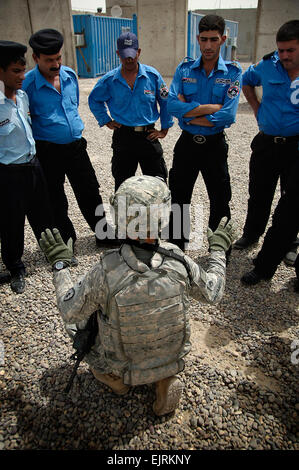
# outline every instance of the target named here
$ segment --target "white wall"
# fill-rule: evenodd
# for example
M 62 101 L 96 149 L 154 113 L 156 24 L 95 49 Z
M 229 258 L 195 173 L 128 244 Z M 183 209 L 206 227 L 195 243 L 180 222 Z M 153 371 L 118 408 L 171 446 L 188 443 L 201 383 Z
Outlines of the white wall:
M 73 31 L 73 24 L 71 14 L 71 4 L 70 0 L 0 0 L 0 23 L 1 39 L 15 41 L 27 45 L 28 49 L 26 56 L 28 68 L 29 69 L 35 66 L 32 56 L 32 51 L 28 42 L 31 34 L 40 29 L 51 28 L 59 30 L 64 35 L 63 60 L 63 64 L 77 70 Z
M 134 13 L 136 13 L 136 0 L 106 0 L 106 15 L 108 16 L 112 16 L 111 13 L 111 8 L 116 5 L 121 7 L 122 11 L 122 13 L 121 17 L 124 18 L 131 18 Z
M 256 39 L 254 59 L 255 62 L 262 58 L 267 53 L 271 52 L 277 48 L 275 38 L 279 27 L 289 20 L 299 19 L 299 0 L 259 0 L 257 12 L 257 20 Z
M 162 76 L 172 76 L 178 64 L 187 54 L 187 18 L 188 0 L 166 0 L 162 2 L 159 0 L 137 0 L 137 17 L 138 37 L 141 50 L 140 62 L 153 66 L 158 69 Z
M 222 9 L 206 10 L 208 9 L 195 10 L 195 12 L 201 14 L 205 15 L 210 14 L 215 14 L 223 17 L 224 19 L 238 22 L 237 56 L 237 60 L 244 60 L 249 61 L 253 59 L 255 42 L 256 21 L 257 11 L 256 9 L 245 9 L 237 8 L 235 9 Z

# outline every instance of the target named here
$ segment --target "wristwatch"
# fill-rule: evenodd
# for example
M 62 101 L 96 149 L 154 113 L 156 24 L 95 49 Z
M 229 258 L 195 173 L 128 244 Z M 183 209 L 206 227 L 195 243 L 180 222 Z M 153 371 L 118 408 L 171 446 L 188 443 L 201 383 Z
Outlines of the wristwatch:
M 63 261 L 57 261 L 52 267 L 52 271 L 59 271 L 68 267 L 69 267 L 69 264 Z

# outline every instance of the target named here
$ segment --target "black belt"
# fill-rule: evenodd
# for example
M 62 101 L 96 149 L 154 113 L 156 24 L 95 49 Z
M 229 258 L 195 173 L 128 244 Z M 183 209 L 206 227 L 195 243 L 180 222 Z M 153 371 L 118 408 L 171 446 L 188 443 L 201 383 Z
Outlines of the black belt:
M 224 136 L 224 132 L 219 133 L 210 135 L 208 135 L 192 134 L 185 130 L 183 130 L 183 134 L 188 137 L 193 139 L 192 140 L 196 143 L 199 144 L 203 144 L 208 142 L 222 139 Z
M 154 128 L 155 126 L 155 124 L 148 124 L 150 125 L 140 126 L 128 126 L 122 125 L 120 129 L 128 129 L 135 132 L 146 132 L 146 131 Z
M 34 155 L 31 160 L 25 163 L 13 164 L 4 164 L 0 163 L 1 168 L 9 169 L 10 168 L 17 168 L 28 167 L 33 165 L 36 159 L 36 155 Z
M 38 140 L 36 142 L 37 144 L 45 147 L 50 146 L 57 146 L 60 148 L 65 148 L 65 149 L 74 147 L 78 146 L 83 139 L 83 137 L 79 138 L 81 139 L 77 139 L 69 143 L 64 144 L 56 143 L 48 141 Z
M 261 135 L 266 138 L 267 138 L 276 144 L 281 144 L 295 142 L 299 141 L 299 135 L 285 137 L 283 136 L 275 136 L 266 134 L 262 132 L 260 132 L 260 136 Z

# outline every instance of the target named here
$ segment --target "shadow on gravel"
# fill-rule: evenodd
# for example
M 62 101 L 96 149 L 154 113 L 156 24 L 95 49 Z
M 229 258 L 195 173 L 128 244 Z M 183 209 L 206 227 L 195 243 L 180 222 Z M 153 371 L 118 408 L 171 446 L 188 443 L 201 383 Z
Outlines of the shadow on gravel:
M 294 290 L 294 279 L 288 280 L 279 291 L 274 291 L 271 281 L 263 281 L 254 286 L 244 286 L 240 281 L 241 276 L 246 272 L 252 269 L 252 260 L 248 258 L 248 253 L 240 254 L 233 251 L 230 263 L 227 270 L 226 287 L 225 295 L 217 308 L 222 318 L 219 324 L 210 325 L 205 337 L 205 343 L 210 349 L 215 348 L 219 350 L 230 343 L 238 346 L 238 352 L 235 356 L 235 365 L 230 367 L 243 371 L 243 378 L 237 385 L 235 399 L 241 409 L 252 414 L 255 418 L 256 433 L 262 436 L 271 435 L 271 427 L 268 422 L 267 430 L 264 424 L 265 416 L 278 420 L 281 424 L 281 434 L 285 433 L 285 439 L 295 442 L 298 429 L 298 418 L 295 408 L 298 398 L 298 370 L 291 360 L 291 340 L 288 336 L 288 329 L 298 324 L 298 307 L 299 295 Z M 253 440 L 253 448 L 259 446 L 260 440 Z M 234 258 L 244 256 L 242 262 L 234 262 Z M 269 438 L 269 442 L 275 450 L 276 444 Z M 260 419 L 255 417 L 260 413 Z
M 125 448 L 135 436 L 141 435 L 155 424 L 161 420 L 152 413 L 152 405 L 154 398 L 154 390 L 152 386 L 141 386 L 132 388 L 125 396 L 118 396 L 109 391 L 108 388 L 96 381 L 86 365 L 80 366 L 71 390 L 68 395 L 64 391 L 72 370 L 72 363 L 45 371 L 41 378 L 37 392 L 42 396 L 37 398 L 38 404 L 19 400 L 24 387 L 16 389 L 10 391 L 5 400 L 10 402 L 17 417 L 16 430 L 22 441 L 21 449 L 58 450 L 109 450 L 116 446 Z
M 227 269 L 226 288 L 225 294 L 220 305 L 220 309 L 224 314 L 226 318 L 232 320 L 231 324 L 232 328 L 240 333 L 257 330 L 262 334 L 272 333 L 280 333 L 294 325 L 298 325 L 298 296 L 290 282 L 283 288 L 276 292 L 272 288 L 271 281 L 262 281 L 254 286 L 246 286 L 241 283 L 240 279 L 244 273 L 253 269 L 252 260 L 248 258 L 248 253 L 244 253 L 242 263 L 238 260 L 234 263 L 234 257 L 238 257 L 241 255 L 233 250 L 230 264 Z

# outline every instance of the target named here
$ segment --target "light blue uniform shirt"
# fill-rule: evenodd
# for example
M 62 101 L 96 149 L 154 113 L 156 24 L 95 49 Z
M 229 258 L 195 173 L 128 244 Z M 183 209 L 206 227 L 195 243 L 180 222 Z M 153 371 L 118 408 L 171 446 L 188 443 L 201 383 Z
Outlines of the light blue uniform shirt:
M 240 66 L 236 61 L 224 61 L 220 55 L 218 62 L 208 77 L 201 63 L 201 57 L 195 60 L 187 58 L 178 65 L 170 88 L 168 100 L 168 111 L 179 120 L 179 126 L 192 134 L 210 135 L 222 132 L 226 128 L 231 126 L 235 121 L 236 114 L 239 101 L 242 75 L 242 71 Z M 193 118 L 184 118 L 185 114 L 196 107 L 204 104 L 223 104 L 221 110 L 213 114 L 205 115 L 205 117 L 215 125 L 213 127 L 190 125 L 187 123 Z M 178 99 L 178 94 L 182 94 L 186 100 L 185 104 Z
M 17 90 L 16 95 L 16 104 L 13 100 L 9 99 L 0 91 L 0 163 L 8 165 L 9 164 L 17 164 L 26 163 L 30 161 L 36 153 L 35 146 L 35 142 L 33 138 L 31 126 L 31 121 L 29 113 L 29 105 L 28 98 L 25 92 L 21 90 Z
M 243 76 L 243 85 L 248 85 L 254 87 L 259 86 L 263 86 L 263 94 L 261 103 L 258 110 L 257 119 L 259 129 L 266 134 L 286 137 L 295 135 L 299 135 L 299 76 L 292 81 L 279 59 L 277 50 L 274 54 L 249 67 Z
M 23 85 L 23 89 L 27 92 L 29 99 L 33 133 L 35 140 L 43 140 L 59 144 L 67 144 L 81 138 L 84 126 L 78 112 L 79 100 L 79 90 L 77 77 L 74 71 L 70 68 L 65 66 L 61 66 L 60 71 L 60 80 L 61 94 L 56 90 L 54 86 L 47 81 L 36 66 L 36 67 L 27 73 Z
M 111 121 L 111 118 L 121 124 L 128 126 L 143 126 L 155 123 L 160 118 L 162 129 L 169 129 L 173 124 L 173 118 L 168 114 L 167 107 L 167 102 L 168 90 L 159 72 L 153 67 L 139 63 L 139 70 L 132 90 L 123 77 L 121 73 L 121 65 L 117 68 L 104 75 L 97 83 L 93 89 L 89 97 L 89 106 L 101 127 Z M 157 107 L 157 102 L 159 102 L 160 114 Z M 109 116 L 107 108 L 108 107 L 111 117 Z

